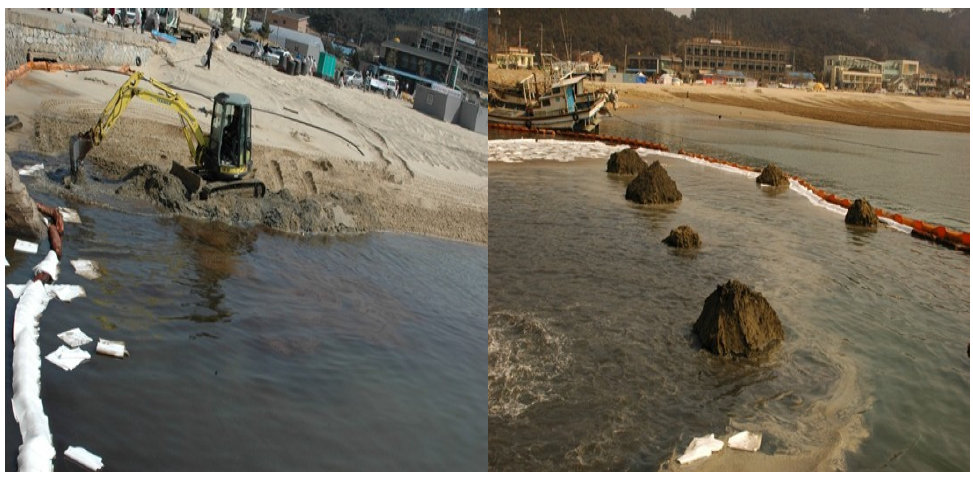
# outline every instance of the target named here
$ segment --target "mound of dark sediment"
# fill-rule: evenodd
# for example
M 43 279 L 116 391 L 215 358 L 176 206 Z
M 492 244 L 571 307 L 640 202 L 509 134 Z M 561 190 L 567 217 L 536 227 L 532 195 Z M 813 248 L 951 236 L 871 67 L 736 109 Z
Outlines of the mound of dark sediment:
M 621 174 L 638 174 L 647 169 L 648 165 L 637 153 L 635 149 L 630 148 L 618 152 L 612 153 L 607 164 L 607 172 Z
M 687 225 L 682 225 L 670 231 L 669 237 L 664 238 L 662 242 L 672 247 L 681 248 L 696 248 L 700 247 L 701 243 L 700 237 L 692 228 Z
M 760 175 L 756 179 L 756 183 L 775 187 L 789 186 L 789 180 L 786 174 L 775 164 L 772 163 L 764 168 Z
M 627 187 L 625 198 L 641 204 L 669 204 L 681 201 L 682 195 L 677 188 L 675 183 L 669 176 L 658 160 L 641 172 Z
M 120 188 L 116 190 L 116 194 L 137 194 L 141 192 L 149 199 L 158 203 L 167 209 L 176 212 L 182 210 L 190 198 L 187 189 L 177 177 L 161 170 L 157 166 L 147 165 L 142 165 L 131 171 L 125 178 L 126 182 Z
M 722 356 L 733 356 L 751 358 L 763 355 L 785 339 L 782 325 L 776 313 L 764 297 L 736 280 L 730 280 L 724 285 L 720 285 L 705 301 L 703 310 L 693 328 L 703 347 L 715 354 Z
M 148 200 L 173 213 L 204 220 L 217 221 L 238 225 L 252 225 L 261 224 L 276 230 L 299 233 L 340 233 L 361 231 L 353 216 L 344 209 L 336 194 L 297 198 L 287 189 L 268 193 L 262 198 L 254 198 L 250 190 L 220 192 L 205 200 L 190 198 L 186 188 L 178 177 L 151 165 L 142 165 L 126 174 L 125 183 L 116 189 L 116 194 Z M 360 208 L 355 199 L 350 198 L 348 203 Z
M 856 199 L 847 212 L 845 218 L 845 223 L 850 225 L 877 229 L 879 222 L 877 215 L 866 199 Z

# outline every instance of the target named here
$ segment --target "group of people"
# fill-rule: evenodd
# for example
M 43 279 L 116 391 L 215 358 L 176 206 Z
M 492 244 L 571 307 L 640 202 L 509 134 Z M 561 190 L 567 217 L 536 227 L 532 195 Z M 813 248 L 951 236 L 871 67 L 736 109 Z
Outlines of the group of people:
M 135 9 L 135 18 L 131 26 L 123 23 L 127 21 L 127 15 L 123 9 L 108 8 L 104 12 L 104 23 L 110 27 L 117 25 L 119 21 L 115 18 L 120 13 L 126 16 L 122 20 L 123 24 L 119 26 L 125 27 L 130 26 L 134 30 L 139 30 L 143 35 L 147 28 L 150 30 L 158 30 L 161 23 L 160 15 L 156 9 L 149 10 L 144 8 L 140 9 Z M 96 20 L 97 11 L 92 13 L 92 22 Z

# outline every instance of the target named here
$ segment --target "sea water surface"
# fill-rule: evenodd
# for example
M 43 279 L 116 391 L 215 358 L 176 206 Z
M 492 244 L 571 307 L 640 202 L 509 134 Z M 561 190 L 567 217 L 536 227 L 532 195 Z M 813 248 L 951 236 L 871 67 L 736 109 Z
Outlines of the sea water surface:
M 131 356 L 121 360 L 94 354 L 94 343 L 84 346 L 94 357 L 69 373 L 43 360 L 41 396 L 58 452 L 54 470 L 82 470 L 62 455 L 67 446 L 81 446 L 103 458 L 106 470 L 256 471 L 393 470 L 484 470 L 486 452 L 486 291 L 487 253 L 484 247 L 405 235 L 381 233 L 339 238 L 305 238 L 193 221 L 116 212 L 80 204 L 66 204 L 79 209 L 83 224 L 67 224 L 60 283 L 83 285 L 88 295 L 65 304 L 53 299 L 41 318 L 40 348 L 45 355 L 62 344 L 55 334 L 77 327 L 92 337 L 125 341 Z M 30 270 L 46 252 L 46 241 L 37 256 L 12 252 L 13 238 L 7 237 L 6 283 L 26 283 L 32 275 Z M 15 470 L 20 434 L 9 407 L 12 345 L 8 337 L 6 363 L 6 471 Z M 105 275 L 93 282 L 75 274 L 67 259 L 96 259 Z M 17 302 L 5 291 L 7 337 Z M 64 206 L 56 199 L 40 195 L 35 199 Z
M 753 177 L 691 162 L 676 155 L 657 156 L 642 152 L 645 160 L 660 160 L 684 196 L 676 206 L 637 206 L 623 199 L 628 180 L 604 173 L 608 155 L 620 147 L 564 141 L 490 139 L 489 353 L 489 465 L 492 470 L 656 470 L 969 470 L 969 257 L 885 227 L 873 233 L 845 227 L 843 217 L 793 189 L 777 193 L 756 186 Z M 701 350 L 691 330 L 708 295 L 733 277 L 763 294 L 779 315 L 787 340 L 770 358 L 754 363 L 727 362 Z M 681 466 L 673 462 L 694 437 L 713 433 L 724 438 L 740 429 L 763 432 L 763 446 L 757 455 L 727 450 L 699 464 Z M 957 200 L 952 206 L 899 198 L 925 220 L 935 212 L 957 225 L 968 222 L 968 203 Z M 701 234 L 702 249 L 687 253 L 676 252 L 660 243 L 670 230 L 685 223 Z M 793 161 L 783 166 L 825 180 L 829 168 L 814 165 L 817 155 L 786 146 Z M 968 200 L 969 164 L 960 149 L 950 167 L 962 171 L 958 181 Z M 891 168 L 915 182 L 920 175 Z M 934 180 L 914 187 L 937 187 Z M 864 175 L 854 185 L 869 184 Z
M 673 152 L 681 149 L 759 167 L 775 162 L 789 175 L 798 175 L 831 193 L 852 198 L 866 197 L 874 206 L 926 221 L 965 231 L 970 231 L 969 161 L 970 155 L 970 135 L 961 133 L 880 129 L 817 121 L 798 122 L 742 119 L 731 112 L 725 115 L 706 114 L 683 107 L 676 103 L 664 104 L 642 102 L 638 108 L 620 111 L 615 118 L 608 118 L 601 125 L 601 134 L 645 139 L 667 144 Z

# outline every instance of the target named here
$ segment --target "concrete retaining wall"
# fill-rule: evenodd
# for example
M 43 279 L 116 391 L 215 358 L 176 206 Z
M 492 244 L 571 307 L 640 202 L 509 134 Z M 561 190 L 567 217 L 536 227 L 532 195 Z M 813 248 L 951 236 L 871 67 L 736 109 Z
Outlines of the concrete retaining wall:
M 55 61 L 59 63 L 84 64 L 93 67 L 103 67 L 125 65 L 136 66 L 136 58 L 140 58 L 143 63 L 159 52 L 159 45 L 147 34 L 141 35 L 129 30 L 100 28 L 70 15 L 57 16 L 31 12 L 5 9 L 5 70 L 12 70 L 27 62 L 29 53 L 36 59 Z

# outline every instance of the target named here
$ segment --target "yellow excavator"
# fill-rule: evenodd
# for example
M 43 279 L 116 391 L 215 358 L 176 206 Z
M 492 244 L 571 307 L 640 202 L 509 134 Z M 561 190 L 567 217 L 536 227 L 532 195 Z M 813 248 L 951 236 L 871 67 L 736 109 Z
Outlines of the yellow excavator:
M 240 94 L 221 93 L 214 97 L 210 135 L 204 134 L 192 113 L 192 109 L 179 94 L 163 83 L 148 77 L 137 71 L 122 85 L 108 104 L 94 128 L 70 138 L 70 166 L 72 175 L 76 180 L 82 171 L 82 163 L 88 152 L 100 143 L 125 110 L 133 98 L 138 97 L 151 103 L 174 110 L 180 117 L 183 131 L 195 165 L 188 169 L 173 161 L 170 173 L 179 178 L 186 187 L 190 198 L 194 196 L 204 200 L 217 191 L 232 189 L 253 188 L 254 197 L 263 197 L 267 188 L 260 180 L 250 179 L 254 171 L 251 156 L 251 104 L 247 97 Z M 157 91 L 138 87 L 143 79 L 153 86 Z

